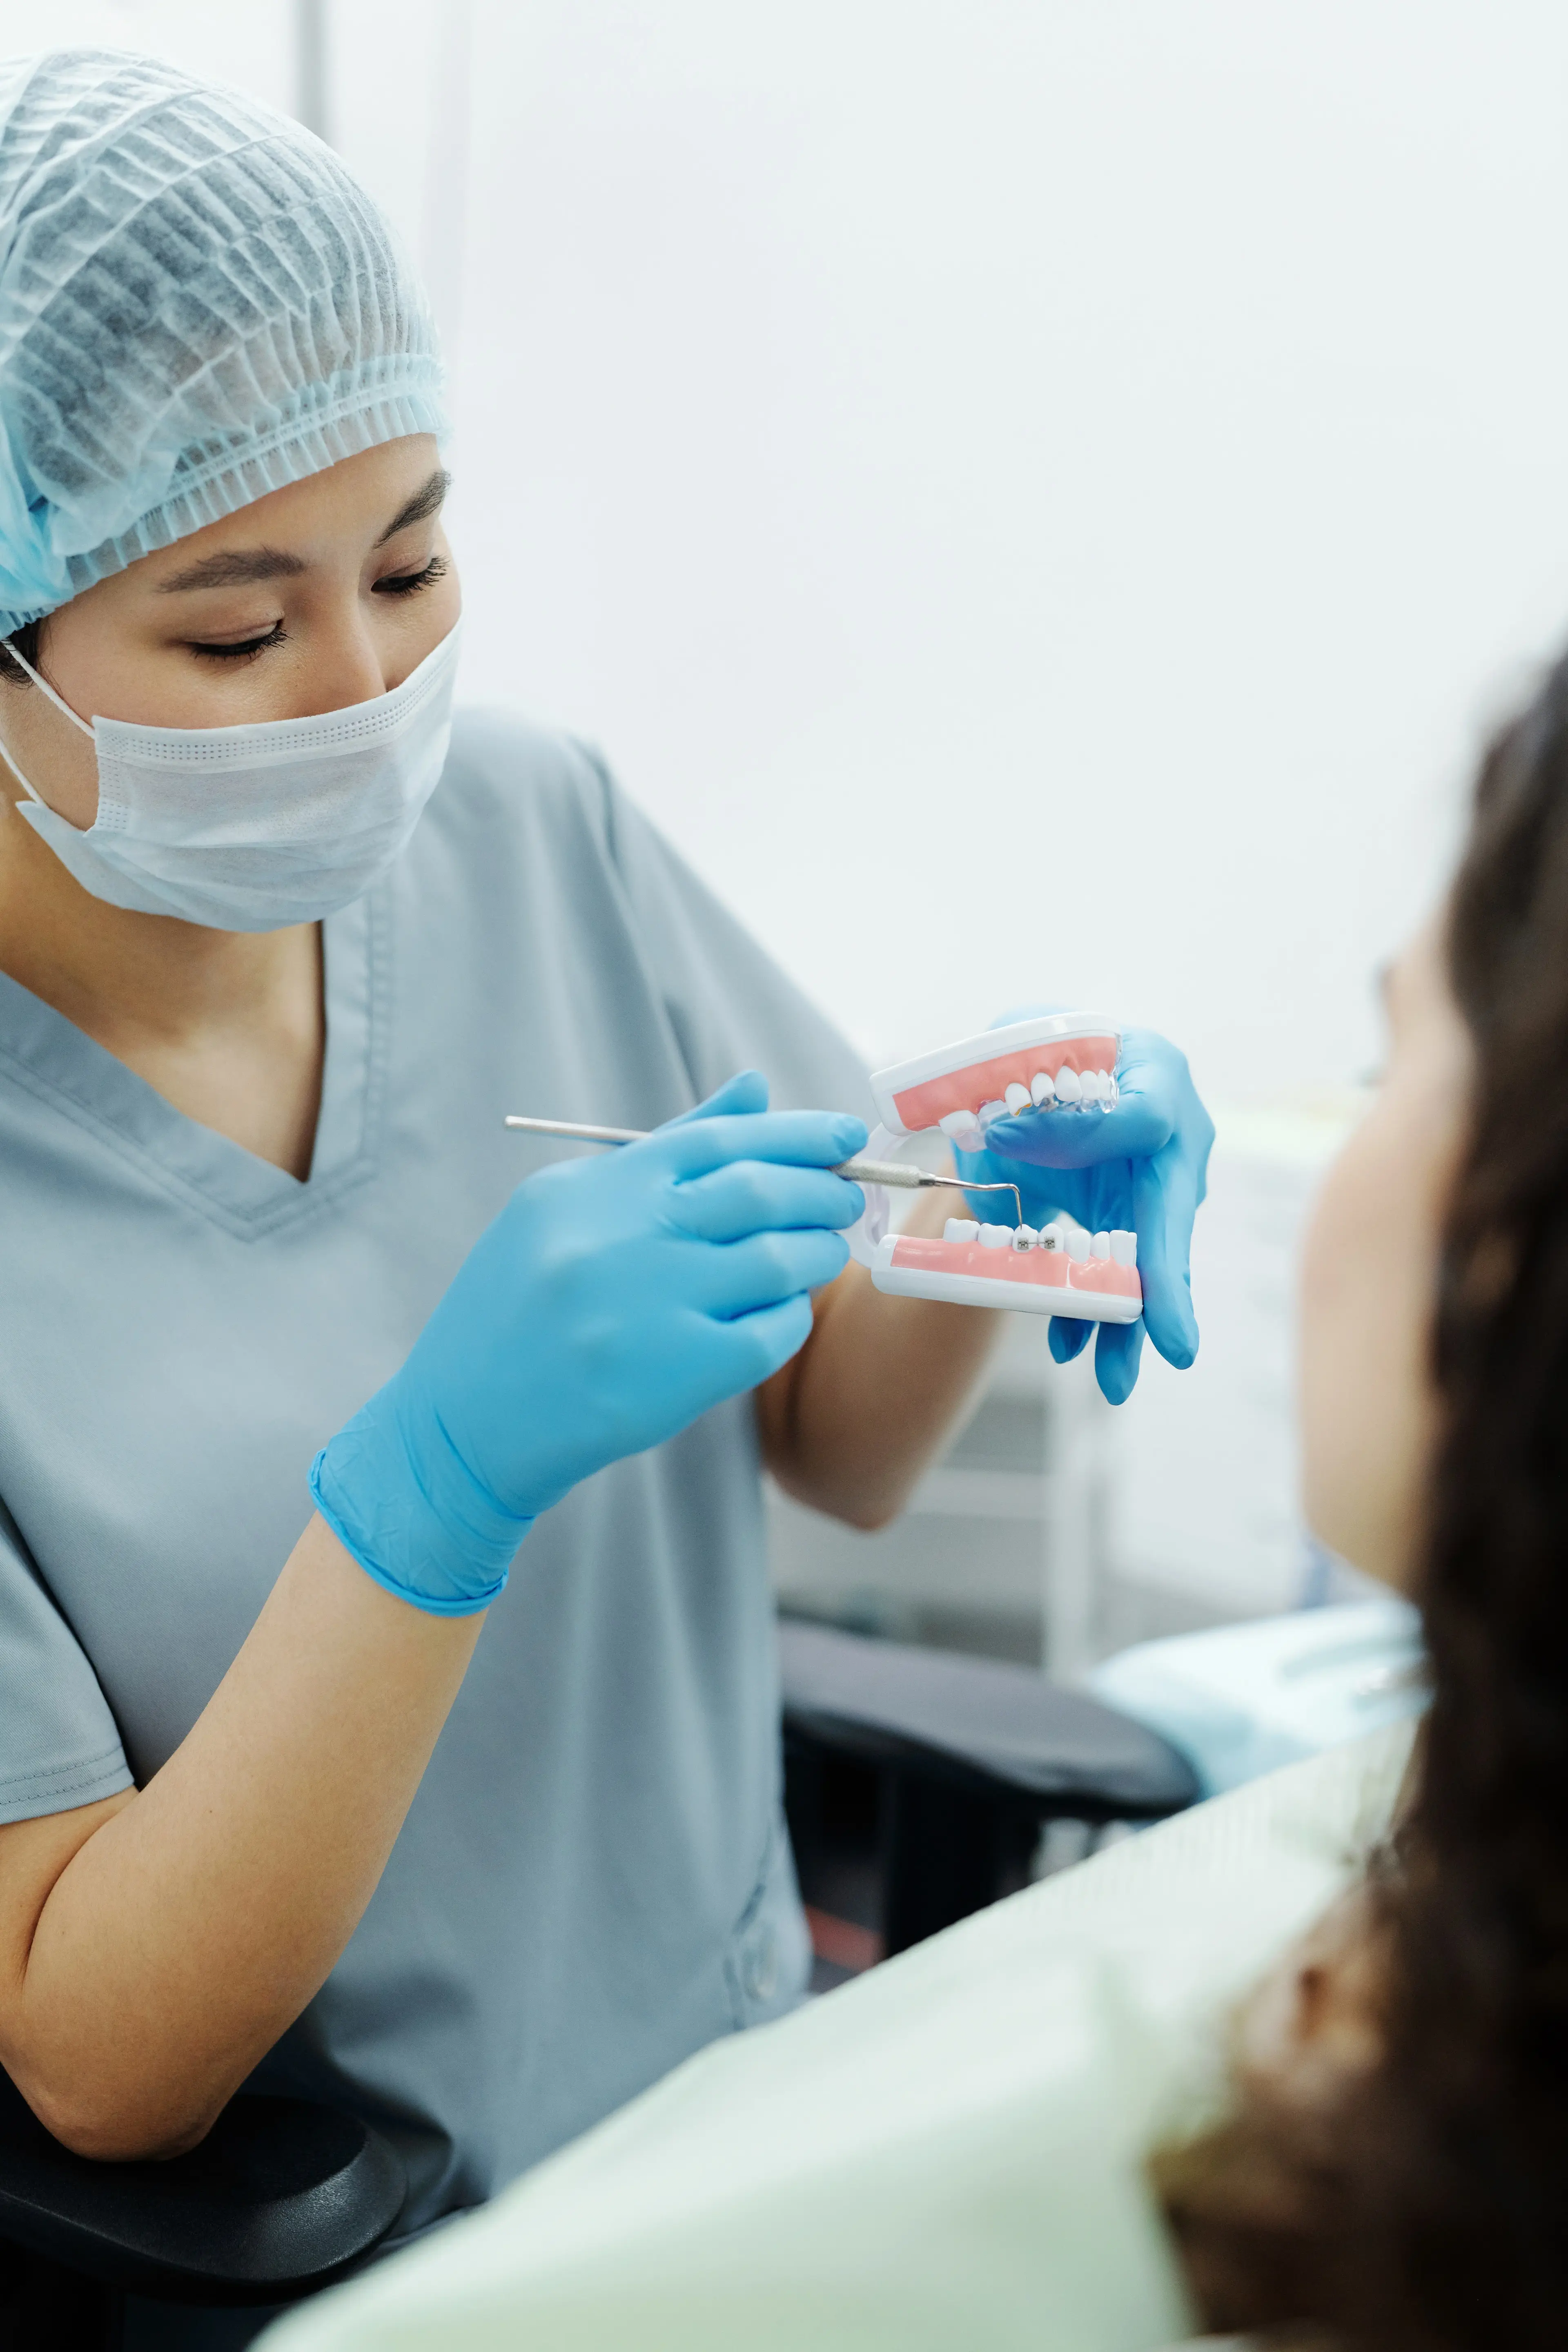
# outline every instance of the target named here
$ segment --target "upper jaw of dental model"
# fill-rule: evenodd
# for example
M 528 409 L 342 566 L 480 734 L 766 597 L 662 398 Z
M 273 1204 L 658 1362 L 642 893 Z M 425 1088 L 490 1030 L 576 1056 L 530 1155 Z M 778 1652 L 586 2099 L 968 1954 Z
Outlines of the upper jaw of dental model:
M 1097 1108 L 1109 1113 L 1120 1097 L 1114 1070 L 1090 1068 L 1081 1072 L 1065 1063 L 1053 1074 L 1043 1070 L 1034 1073 L 1027 1088 L 1018 1080 L 1009 1084 L 1002 1097 L 983 1102 L 974 1110 L 964 1108 L 944 1114 L 936 1123 L 958 1150 L 982 1149 L 988 1129 L 999 1119 L 1021 1115 L 1032 1108 L 1049 1110 Z
M 959 1150 L 983 1149 L 987 1129 L 998 1120 L 1039 1109 L 1109 1111 L 1119 1098 L 1115 1072 L 1122 1040 L 1114 1024 L 1097 1015 L 1049 1015 L 993 1030 L 873 1075 L 872 1084 L 879 1117 L 890 1135 L 897 1137 L 937 1127 Z

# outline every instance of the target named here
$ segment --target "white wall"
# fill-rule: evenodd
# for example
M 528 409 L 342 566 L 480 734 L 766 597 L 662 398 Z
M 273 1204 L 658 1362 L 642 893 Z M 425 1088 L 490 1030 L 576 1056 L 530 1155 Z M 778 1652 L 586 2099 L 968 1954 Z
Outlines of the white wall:
M 1218 1095 L 1242 1100 L 1346 1079 L 1375 1052 L 1368 974 L 1431 890 L 1479 719 L 1568 620 L 1568 13 L 1542 0 L 1331 0 L 1260 9 L 1249 0 L 988 1 L 475 0 L 468 235 L 460 306 L 458 509 L 473 612 L 468 684 L 591 730 L 696 863 L 869 1048 L 915 1046 L 1034 994 L 1089 998 L 1167 1024 Z M 354 31 L 387 11 L 339 0 L 343 81 L 375 62 Z
M 1432 889 L 1479 722 L 1568 620 L 1568 13 L 1543 0 L 1330 0 L 1260 9 L 1249 0 L 330 0 L 334 135 L 389 204 L 426 266 L 455 347 L 458 530 L 471 600 L 467 687 L 591 731 L 686 852 L 870 1051 L 910 1049 L 1033 995 L 1097 1000 L 1178 1034 L 1212 1091 L 1236 1101 L 1343 1082 L 1375 1052 L 1367 975 Z M 47 36 L 156 47 L 287 101 L 293 0 L 61 0 Z M 0 0 L 5 47 L 38 39 L 35 11 Z
M 1178 1375 L 1145 1348 L 1134 1399 L 1112 1419 L 1106 1443 L 1112 1448 L 1103 1560 L 1134 1588 L 1179 1595 L 1217 1617 L 1256 1615 L 1298 1604 L 1316 1580 L 1297 1500 L 1298 1457 L 1293 1410 L 1296 1263 L 1305 1214 L 1323 1166 L 1343 1139 L 1343 1120 L 1331 1116 L 1254 1111 L 1223 1114 L 1210 1171 L 1209 1198 L 1195 1233 L 1191 1272 L 1202 1339 L 1197 1365 Z
M 112 48 L 150 50 L 167 56 L 191 69 L 246 87 L 274 105 L 291 107 L 295 89 L 294 0 L 246 0 L 245 5 L 214 5 L 212 0 L 54 0 L 43 8 L 27 0 L 0 0 L 0 55 L 20 55 L 46 48 L 89 44 Z

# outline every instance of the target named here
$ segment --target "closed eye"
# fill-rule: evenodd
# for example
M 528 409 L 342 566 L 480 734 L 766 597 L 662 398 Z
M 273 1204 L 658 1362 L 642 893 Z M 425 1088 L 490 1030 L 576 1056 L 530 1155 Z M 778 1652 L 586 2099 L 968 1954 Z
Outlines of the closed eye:
M 284 642 L 286 633 L 280 618 L 267 632 L 252 638 L 228 644 L 196 641 L 187 641 L 191 650 L 199 656 L 220 660 L 252 659 L 266 650 Z
M 413 594 L 435 583 L 445 576 L 448 567 L 446 560 L 437 553 L 417 572 L 387 575 L 374 583 L 374 593 L 399 595 Z

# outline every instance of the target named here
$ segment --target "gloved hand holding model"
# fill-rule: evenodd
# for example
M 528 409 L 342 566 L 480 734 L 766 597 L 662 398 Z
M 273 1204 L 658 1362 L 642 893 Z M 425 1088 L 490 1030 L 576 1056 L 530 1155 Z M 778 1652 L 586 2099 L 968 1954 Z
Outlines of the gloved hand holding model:
M 1134 1323 L 1100 1325 L 1094 1366 L 1101 1389 L 1111 1403 L 1124 1402 L 1134 1385 L 1145 1328 L 1160 1355 L 1179 1370 L 1192 1364 L 1199 1339 L 1190 1293 L 1190 1243 L 1196 1213 L 1205 1196 L 1207 1166 L 1215 1129 L 1193 1084 L 1185 1056 L 1165 1038 L 1148 1029 L 1124 1031 L 1115 1102 L 1108 1111 L 1081 1118 L 1034 1108 L 990 1124 L 984 1152 L 954 1151 L 958 1173 L 971 1183 L 1007 1179 L 1019 1184 L 1027 1220 L 1042 1224 L 1052 1211 L 1064 1211 L 1093 1233 L 1121 1226 L 1135 1232 L 1144 1297 L 1144 1317 Z M 1092 1324 L 1052 1317 L 1049 1339 L 1055 1360 L 1067 1363 L 1087 1345 Z M 1049 1008 L 1030 1007 L 1005 1015 L 1010 1024 Z M 995 1213 L 982 1202 L 976 1214 Z
M 834 1279 L 848 1256 L 839 1232 L 862 1213 L 861 1189 L 828 1171 L 865 1142 L 865 1125 L 852 1114 L 767 1112 L 767 1081 L 751 1072 L 736 1077 L 701 1107 L 622 1151 L 549 1166 L 526 1181 L 475 1245 L 400 1370 L 316 1457 L 310 1485 L 322 1516 L 358 1561 L 386 1588 L 435 1614 L 471 1613 L 495 1599 L 531 1520 L 591 1472 L 671 1437 L 713 1406 L 765 1381 L 800 1349 L 812 1326 L 811 1290 Z

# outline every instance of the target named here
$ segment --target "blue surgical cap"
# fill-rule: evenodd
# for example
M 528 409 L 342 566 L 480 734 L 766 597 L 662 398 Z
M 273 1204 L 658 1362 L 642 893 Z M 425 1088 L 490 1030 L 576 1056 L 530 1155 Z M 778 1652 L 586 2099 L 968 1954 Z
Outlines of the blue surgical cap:
M 0 635 L 10 632 L 136 560 L 280 487 L 396 436 L 445 431 L 435 332 L 426 300 L 383 215 L 329 147 L 257 101 L 147 57 L 78 48 L 0 64 Z

